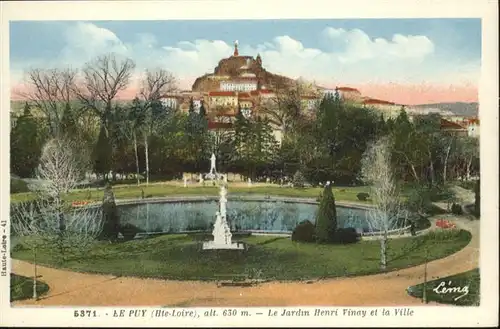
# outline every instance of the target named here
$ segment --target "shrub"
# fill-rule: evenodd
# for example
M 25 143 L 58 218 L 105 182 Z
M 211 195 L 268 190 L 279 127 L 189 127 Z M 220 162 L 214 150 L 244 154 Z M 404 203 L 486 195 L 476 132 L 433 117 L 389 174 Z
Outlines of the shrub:
M 291 237 L 292 241 L 303 242 L 313 242 L 314 240 L 315 226 L 308 220 L 307 220 L 300 222 L 294 229 Z
M 21 243 L 19 243 L 17 244 L 12 248 L 12 252 L 18 252 L 23 251 L 28 249 Z
M 305 178 L 301 171 L 297 170 L 295 173 L 292 180 L 293 186 L 299 188 L 303 188 L 305 185 Z
M 405 203 L 406 208 L 411 212 L 418 214 L 434 214 L 436 207 L 432 204 L 431 197 L 431 193 L 428 188 L 422 187 L 417 187 L 411 190 L 409 194 Z
M 356 243 L 359 239 L 359 234 L 357 233 L 355 228 L 341 228 L 337 229 L 333 237 L 333 242 L 336 243 L 346 244 L 351 243 Z
M 463 213 L 463 211 L 461 205 L 457 204 L 458 203 L 453 203 L 451 207 L 451 212 L 456 215 L 462 215 Z
M 134 239 L 137 234 L 138 233 L 143 232 L 143 231 L 134 225 L 129 223 L 126 223 L 120 226 L 120 232 L 123 236 L 126 241 Z
M 444 241 L 457 239 L 461 241 L 469 241 L 471 238 L 471 233 L 465 230 L 456 228 L 448 228 L 450 229 L 438 230 L 431 230 L 426 234 L 422 236 L 424 240 Z
M 424 190 L 428 195 L 429 200 L 432 202 L 437 202 L 445 200 L 449 200 L 454 197 L 454 193 L 451 191 L 446 187 L 442 187 L 434 186 L 435 187 L 431 187 Z
M 24 181 L 20 179 L 12 178 L 11 177 L 10 184 L 10 193 L 20 193 L 29 192 L 28 184 Z
M 367 201 L 368 197 L 369 199 L 369 194 L 365 192 L 362 192 L 357 194 L 357 197 L 359 201 Z
M 322 196 L 316 215 L 315 235 L 318 242 L 323 243 L 331 241 L 335 233 L 337 226 L 337 215 L 335 201 L 331 185 L 330 183 L 329 185 L 325 186 Z

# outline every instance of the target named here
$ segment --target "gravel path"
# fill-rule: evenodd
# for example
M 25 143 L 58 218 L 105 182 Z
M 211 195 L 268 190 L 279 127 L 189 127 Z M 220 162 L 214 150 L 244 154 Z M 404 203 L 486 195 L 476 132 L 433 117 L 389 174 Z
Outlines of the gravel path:
M 421 301 L 406 294 L 407 287 L 423 282 L 424 265 L 417 266 L 388 273 L 358 277 L 321 280 L 309 283 L 295 282 L 270 282 L 251 287 L 217 287 L 216 282 L 182 281 L 175 281 L 77 273 L 65 270 L 39 267 L 38 272 L 42 280 L 50 286 L 50 292 L 39 301 L 27 300 L 13 303 L 13 305 L 92 306 L 164 306 L 177 307 L 200 306 L 232 306 L 236 307 L 253 306 L 312 306 L 316 305 L 347 306 L 388 306 L 421 305 Z M 428 263 L 428 279 L 431 280 L 467 271 L 479 266 L 479 221 L 472 221 L 462 218 L 449 219 L 454 221 L 458 227 L 471 231 L 472 239 L 466 247 L 453 255 Z M 25 261 L 12 260 L 12 272 L 21 275 L 32 276 L 33 266 Z

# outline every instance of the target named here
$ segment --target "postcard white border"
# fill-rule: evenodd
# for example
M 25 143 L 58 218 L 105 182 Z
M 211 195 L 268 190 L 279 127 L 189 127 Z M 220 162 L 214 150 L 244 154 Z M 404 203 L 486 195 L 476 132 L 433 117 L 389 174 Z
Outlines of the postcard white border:
M 293 0 L 244 1 L 232 0 L 200 0 L 196 1 L 48 1 L 1 2 L 1 73 L 0 77 L 1 93 L 1 121 L 3 137 L 0 141 L 2 150 L 1 191 L 2 218 L 8 217 L 9 207 L 9 140 L 7 136 L 10 129 L 9 118 L 10 101 L 9 78 L 9 21 L 18 20 L 154 20 L 177 19 L 268 19 L 291 18 L 449 18 L 469 17 L 482 18 L 482 65 L 479 92 L 481 131 L 481 190 L 483 217 L 480 230 L 481 306 L 476 308 L 438 307 L 427 306 L 411 307 L 416 312 L 414 317 L 392 317 L 362 318 L 357 317 L 317 318 L 252 317 L 251 321 L 240 317 L 226 318 L 218 317 L 209 322 L 208 317 L 202 322 L 185 319 L 123 319 L 117 318 L 81 319 L 73 317 L 73 308 L 57 307 L 30 308 L 24 307 L 11 308 L 5 293 L 9 285 L 9 277 L 0 277 L 0 326 L 114 326 L 119 327 L 142 326 L 280 326 L 285 327 L 308 326 L 344 326 L 349 327 L 372 326 L 427 326 L 438 327 L 487 326 L 498 325 L 498 113 L 498 2 L 483 0 L 353 0 L 346 1 L 320 0 L 297 1 Z M 110 313 L 114 309 L 130 309 L 132 308 L 96 308 Z M 270 308 L 259 308 L 266 312 Z

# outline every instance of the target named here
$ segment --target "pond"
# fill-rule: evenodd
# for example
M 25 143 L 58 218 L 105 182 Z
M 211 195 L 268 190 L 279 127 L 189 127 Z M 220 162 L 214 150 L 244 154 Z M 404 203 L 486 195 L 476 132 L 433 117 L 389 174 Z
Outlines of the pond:
M 186 202 L 174 202 L 148 203 L 129 205 L 122 205 L 118 207 L 120 216 L 120 220 L 122 224 L 128 223 L 132 224 L 146 232 L 177 232 L 202 230 L 211 232 L 211 226 L 215 220 L 215 214 L 218 209 L 217 201 L 190 201 Z M 315 214 L 318 208 L 318 204 L 278 201 L 229 201 L 227 205 L 227 215 L 228 223 L 233 231 L 292 232 L 298 223 L 305 220 L 315 221 Z M 338 227 L 352 227 L 366 232 L 370 229 L 365 219 L 367 214 L 364 209 L 337 206 Z

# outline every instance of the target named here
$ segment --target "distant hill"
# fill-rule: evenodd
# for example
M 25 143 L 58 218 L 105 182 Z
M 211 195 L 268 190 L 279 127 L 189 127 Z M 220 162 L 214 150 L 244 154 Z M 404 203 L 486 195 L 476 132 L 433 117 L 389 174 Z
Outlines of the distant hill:
M 413 108 L 435 108 L 440 110 L 444 112 L 450 112 L 456 115 L 463 116 L 478 116 L 478 109 L 479 107 L 477 102 L 468 103 L 462 102 L 456 102 L 454 103 L 442 103 L 428 104 L 412 105 Z

